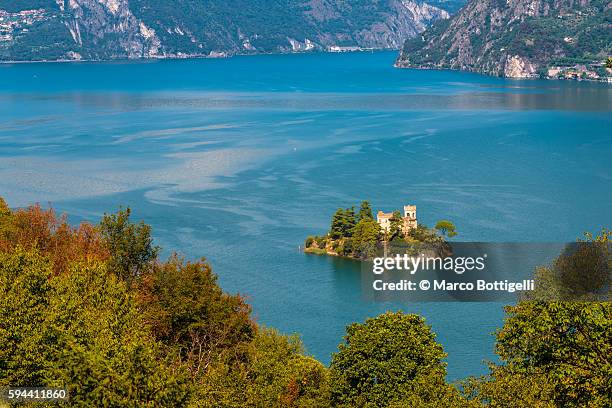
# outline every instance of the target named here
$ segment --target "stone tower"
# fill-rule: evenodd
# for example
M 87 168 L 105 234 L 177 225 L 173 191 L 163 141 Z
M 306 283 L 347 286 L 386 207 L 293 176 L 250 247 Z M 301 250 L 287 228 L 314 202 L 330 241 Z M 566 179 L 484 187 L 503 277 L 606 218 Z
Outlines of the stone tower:
M 403 219 L 404 223 L 404 232 L 406 233 L 412 229 L 417 228 L 417 220 L 416 209 L 417 209 L 416 205 L 406 205 L 403 207 L 404 211 L 404 215 Z
M 404 217 L 406 218 L 415 219 L 415 221 L 417 217 L 416 214 L 416 205 L 406 205 L 403 207 L 404 211 Z

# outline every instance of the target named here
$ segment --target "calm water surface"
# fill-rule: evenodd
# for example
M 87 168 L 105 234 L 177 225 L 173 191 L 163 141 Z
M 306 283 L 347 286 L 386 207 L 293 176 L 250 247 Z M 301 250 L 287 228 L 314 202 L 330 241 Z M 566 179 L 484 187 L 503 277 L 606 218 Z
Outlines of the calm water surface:
M 359 265 L 351 261 L 304 255 L 297 250 L 306 235 L 325 233 L 333 210 L 369 199 L 376 209 L 392 210 L 410 202 L 418 206 L 419 220 L 431 226 L 438 218 L 454 219 L 463 241 L 567 241 L 612 223 L 612 143 L 611 86 L 604 84 L 547 81 L 513 81 L 455 72 L 400 70 L 392 68 L 394 53 L 242 57 L 225 60 L 195 60 L 131 63 L 0 65 L 0 193 L 13 206 L 50 202 L 75 220 L 97 220 L 102 213 L 124 205 L 133 206 L 136 216 L 153 225 L 157 241 L 169 252 L 176 248 L 190 258 L 205 256 L 213 265 L 225 290 L 247 295 L 258 321 L 287 333 L 300 332 L 309 352 L 327 363 L 342 337 L 346 325 L 392 308 L 423 314 L 448 352 L 449 378 L 454 379 L 486 371 L 482 360 L 494 359 L 492 334 L 503 322 L 502 304 L 464 303 L 386 304 L 364 302 L 360 292 Z

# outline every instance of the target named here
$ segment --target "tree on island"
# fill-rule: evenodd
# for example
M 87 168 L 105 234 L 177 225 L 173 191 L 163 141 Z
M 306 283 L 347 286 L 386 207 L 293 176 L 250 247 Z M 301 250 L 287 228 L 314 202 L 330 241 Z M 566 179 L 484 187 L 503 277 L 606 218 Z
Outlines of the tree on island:
M 344 209 L 340 208 L 333 214 L 329 235 L 330 238 L 335 240 L 340 239 L 344 237 L 348 237 L 352 236 L 353 229 L 357 222 L 356 216 L 353 207 Z
M 403 230 L 404 222 L 400 211 L 395 210 L 397 211 L 393 211 L 392 217 L 389 221 L 390 223 L 389 230 L 387 234 L 387 239 L 388 241 L 392 240 L 396 238 L 403 238 L 404 235 Z
M 354 207 L 350 207 L 345 209 L 344 227 L 343 231 L 345 237 L 351 237 L 353 233 L 354 228 L 357 223 L 357 217 L 355 213 Z
M 379 224 L 372 219 L 364 218 L 358 222 L 354 229 L 352 241 L 352 246 L 358 257 L 365 259 L 374 256 L 376 253 L 378 242 L 380 241 L 381 229 Z
M 360 204 L 358 213 L 356 214 L 353 207 L 345 208 L 338 208 L 332 217 L 329 232 L 323 236 L 308 236 L 305 241 L 305 251 L 311 253 L 337 255 L 360 259 L 366 259 L 374 256 L 378 248 L 387 244 L 392 244 L 400 248 L 406 245 L 433 244 L 438 245 L 443 244 L 445 235 L 451 237 L 457 234 L 454 225 L 449 221 L 443 220 L 438 223 L 438 230 L 429 228 L 420 222 L 417 227 L 406 230 L 403 216 L 400 211 L 393 211 L 389 227 L 383 232 L 374 216 L 369 202 L 364 200 Z
M 368 201 L 366 200 L 365 200 L 361 202 L 360 209 L 358 215 L 358 219 L 359 221 L 366 220 L 374 220 L 372 209 Z
M 344 213 L 344 209 L 338 208 L 332 217 L 332 219 L 329 234 L 330 239 L 338 239 L 343 236 L 344 226 L 344 220 L 345 216 Z
M 417 227 L 409 230 L 406 235 L 406 239 L 410 244 L 410 242 L 431 243 L 439 243 L 444 241 L 442 237 L 438 234 L 437 230 L 428 228 L 425 224 L 419 223 Z
M 449 238 L 451 238 L 457 235 L 456 228 L 454 224 L 450 221 L 446 220 L 442 220 L 438 221 L 434 228 L 439 231 L 444 237 L 444 235 L 448 237 Z

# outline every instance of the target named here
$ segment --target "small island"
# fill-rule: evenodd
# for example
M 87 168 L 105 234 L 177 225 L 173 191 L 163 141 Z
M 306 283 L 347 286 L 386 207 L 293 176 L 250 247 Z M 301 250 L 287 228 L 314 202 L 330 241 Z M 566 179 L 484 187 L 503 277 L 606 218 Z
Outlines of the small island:
M 329 233 L 322 236 L 309 236 L 305 241 L 304 252 L 321 255 L 338 256 L 361 260 L 366 260 L 375 256 L 378 251 L 392 247 L 401 247 L 419 250 L 425 247 L 437 250 L 447 247 L 446 239 L 457 235 L 456 227 L 451 221 L 445 220 L 438 221 L 433 229 L 417 221 L 417 205 L 404 205 L 403 213 L 398 210 L 386 213 L 382 211 L 378 211 L 375 219 L 369 201 L 364 201 L 359 205 L 359 210 L 355 212 L 355 207 L 345 208 L 339 208 L 332 217 Z

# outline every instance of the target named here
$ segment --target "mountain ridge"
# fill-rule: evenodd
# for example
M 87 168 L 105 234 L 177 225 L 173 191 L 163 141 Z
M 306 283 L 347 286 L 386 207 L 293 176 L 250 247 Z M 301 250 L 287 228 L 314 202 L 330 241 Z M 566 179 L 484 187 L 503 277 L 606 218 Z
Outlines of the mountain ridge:
M 449 12 L 422 1 L 408 0 L 355 1 L 335 0 L 271 0 L 260 2 L 241 0 L 225 1 L 177 0 L 24 0 L 18 4 L 10 0 L 0 0 L 0 60 L 9 61 L 74 60 L 100 60 L 154 58 L 221 57 L 241 54 L 298 52 L 322 50 L 342 51 L 365 48 L 384 49 L 399 49 L 406 38 L 417 35 L 435 20 L 449 18 Z M 455 7 L 460 0 L 450 0 L 449 6 Z M 432 0 L 445 5 L 445 0 Z
M 536 77 L 586 79 L 604 79 L 611 75 L 604 62 L 611 55 L 612 34 L 612 3 L 602 0 L 472 0 L 449 20 L 435 24 L 419 36 L 406 41 L 396 62 L 397 67 L 456 69 L 512 78 L 531 78 Z

